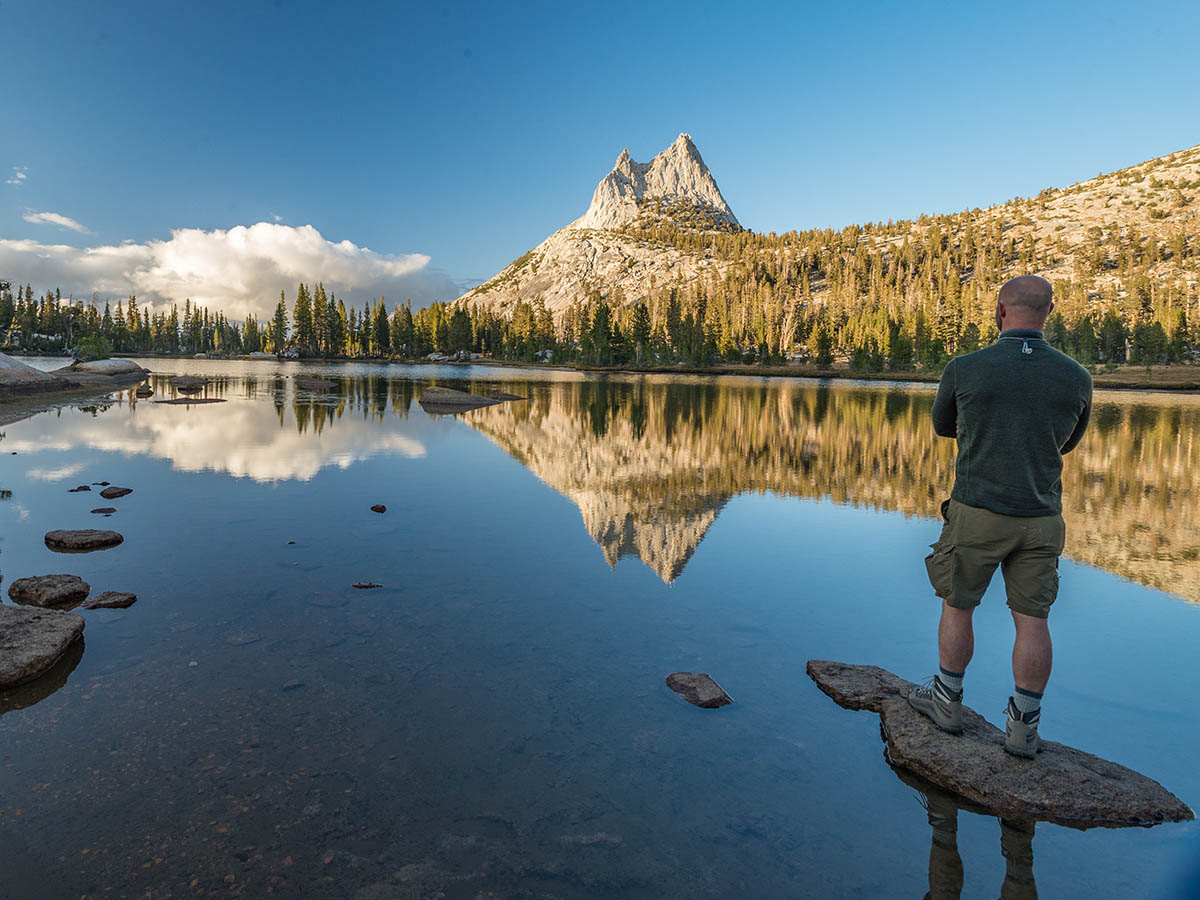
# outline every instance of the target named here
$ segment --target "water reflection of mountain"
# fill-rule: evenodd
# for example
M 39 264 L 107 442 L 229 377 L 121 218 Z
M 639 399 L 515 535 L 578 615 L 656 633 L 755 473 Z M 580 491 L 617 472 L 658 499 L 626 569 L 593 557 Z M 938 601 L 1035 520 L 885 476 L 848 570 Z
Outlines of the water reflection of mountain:
M 728 498 L 746 492 L 773 492 L 933 517 L 953 478 L 953 442 L 936 438 L 928 422 L 931 391 L 898 387 L 821 386 L 800 382 L 695 381 L 689 382 L 601 379 L 543 389 L 529 385 L 530 402 L 475 411 L 462 418 L 579 506 L 585 526 L 613 565 L 622 556 L 636 555 L 667 581 L 677 578 Z M 1067 462 L 1064 478 L 1069 557 L 1191 600 L 1200 600 L 1200 471 L 1197 465 L 1200 406 L 1193 398 L 1139 395 L 1129 400 L 1110 394 L 1098 399 L 1093 430 Z

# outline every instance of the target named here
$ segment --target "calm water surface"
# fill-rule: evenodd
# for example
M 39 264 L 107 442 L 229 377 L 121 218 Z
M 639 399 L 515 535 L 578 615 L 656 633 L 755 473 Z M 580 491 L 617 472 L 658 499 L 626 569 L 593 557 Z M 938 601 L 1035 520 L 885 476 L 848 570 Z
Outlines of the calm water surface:
M 359 898 L 910 898 L 954 896 L 952 863 L 934 847 L 924 803 L 944 816 L 955 804 L 886 765 L 876 715 L 840 710 L 806 678 L 809 657 L 878 664 L 914 680 L 932 671 L 937 610 L 921 564 L 952 478 L 953 444 L 932 436 L 929 387 L 735 378 L 597 377 L 506 369 L 153 360 L 155 397 L 49 411 L 0 428 L 0 568 L 5 579 L 64 571 L 140 598 L 130 610 L 87 612 L 86 645 L 31 687 L 0 694 L 0 896 L 7 898 L 245 896 Z M 1194 691 L 1200 618 L 1200 403 L 1194 397 L 1099 394 L 1095 426 L 1065 472 L 1070 538 L 1053 625 L 1057 663 L 1045 704 L 1043 734 L 1144 771 L 1195 806 L 1200 795 Z M 1040 823 L 1032 837 L 968 810 L 958 813 L 964 898 L 996 898 L 1006 877 L 1002 845 L 1016 861 L 1005 897 L 1172 897 L 1171 878 L 1200 848 L 1195 824 L 1083 832 Z M 967 679 L 967 702 L 998 724 L 1010 686 L 1011 622 L 998 581 L 977 614 L 977 652 Z M 453 417 L 427 415 L 415 399 L 429 383 L 478 390 L 495 386 L 530 398 Z M 675 670 L 710 672 L 738 702 L 716 712 L 691 708 L 662 683 Z M 41 541 L 48 529 L 111 526 L 126 535 L 120 548 L 84 555 L 54 555 Z M 208 375 L 217 405 L 160 406 L 176 373 Z M 135 489 L 113 502 L 66 489 L 102 480 Z M 328 395 L 296 390 L 290 378 L 305 370 L 338 382 Z

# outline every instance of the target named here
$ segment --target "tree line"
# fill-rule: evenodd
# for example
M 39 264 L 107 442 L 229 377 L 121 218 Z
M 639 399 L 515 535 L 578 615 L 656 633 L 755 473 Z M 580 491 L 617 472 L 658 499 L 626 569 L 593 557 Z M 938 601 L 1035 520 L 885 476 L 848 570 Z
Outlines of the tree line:
M 151 310 L 132 297 L 111 304 L 63 298 L 58 290 L 35 296 L 29 284 L 15 290 L 0 283 L 0 336 L 9 348 L 64 349 L 93 334 L 109 343 L 114 352 L 214 353 L 293 352 L 302 356 L 421 358 L 433 353 L 478 353 L 499 358 L 627 366 L 803 361 L 822 368 L 840 362 L 862 371 L 938 370 L 948 359 L 994 340 L 994 295 L 1006 277 L 1051 271 L 1057 308 L 1045 327 L 1048 340 L 1085 364 L 1154 364 L 1189 360 L 1200 345 L 1197 236 L 1181 227 L 1165 237 L 1133 228 L 1091 226 L 1077 242 L 1020 228 L 996 214 L 975 212 L 901 222 L 763 235 L 740 229 L 702 230 L 647 216 L 625 227 L 625 237 L 653 250 L 671 248 L 715 261 L 704 276 L 651 285 L 642 297 L 626 297 L 619 285 L 595 285 L 554 315 L 538 297 L 518 301 L 506 310 L 437 302 L 414 312 L 411 301 L 390 307 L 379 297 L 356 309 L 320 285 L 299 284 L 290 302 L 283 291 L 269 320 L 249 316 L 240 323 L 198 304 Z M 1002 207 L 1017 224 L 1032 225 L 1026 214 L 1037 198 Z

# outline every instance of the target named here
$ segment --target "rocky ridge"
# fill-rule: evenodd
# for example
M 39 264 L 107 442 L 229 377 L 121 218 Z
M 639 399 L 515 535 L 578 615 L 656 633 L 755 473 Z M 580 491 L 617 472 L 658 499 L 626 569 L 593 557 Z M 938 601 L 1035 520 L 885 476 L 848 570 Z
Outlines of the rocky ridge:
M 735 264 L 706 250 L 684 252 L 671 244 L 642 239 L 638 226 L 664 221 L 688 230 L 713 231 L 741 229 L 690 137 L 684 134 L 649 163 L 636 163 L 623 151 L 612 171 L 601 180 L 586 213 L 507 266 L 494 277 L 458 298 L 454 304 L 492 309 L 504 315 L 519 301 L 533 303 L 540 299 L 555 317 L 594 290 L 616 304 L 631 304 L 650 294 L 653 287 L 679 281 L 685 286 L 729 273 Z M 1055 248 L 1052 259 L 1042 259 L 1032 270 L 1050 279 L 1075 277 L 1077 268 L 1096 253 L 1101 232 L 1133 232 L 1165 242 L 1185 232 L 1194 232 L 1200 217 L 1200 149 L 1199 145 L 1060 188 L 1047 188 L 1036 195 L 954 215 L 949 240 L 958 241 L 967 227 L 996 226 L 1015 247 L 1030 237 Z M 934 224 L 924 215 L 895 232 L 858 238 L 865 248 L 899 249 L 905 241 L 921 241 Z M 1100 272 L 1090 281 L 1093 290 L 1114 288 L 1119 277 L 1116 265 Z M 813 300 L 819 304 L 827 286 L 818 277 L 811 286 Z M 1026 269 L 1014 262 L 1001 275 L 1023 274 Z M 1171 263 L 1162 261 L 1158 267 L 1169 275 Z

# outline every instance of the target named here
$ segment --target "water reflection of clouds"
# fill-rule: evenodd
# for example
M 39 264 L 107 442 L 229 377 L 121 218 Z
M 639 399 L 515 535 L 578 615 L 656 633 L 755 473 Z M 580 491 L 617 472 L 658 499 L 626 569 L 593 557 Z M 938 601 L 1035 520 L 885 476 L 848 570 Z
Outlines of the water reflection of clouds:
M 193 408 L 141 404 L 132 410 L 112 410 L 99 416 L 38 416 L 11 430 L 5 447 L 21 453 L 80 448 L 169 459 L 177 470 L 193 472 L 209 470 L 261 482 L 292 480 L 309 481 L 325 466 L 345 467 L 384 453 L 419 459 L 427 454 L 424 445 L 411 435 L 388 430 L 386 423 L 345 417 L 320 431 L 283 424 L 274 416 L 265 414 L 261 403 L 233 401 L 225 404 Z M 82 463 L 55 468 L 35 469 L 28 474 L 44 480 L 60 480 L 84 468 Z
M 75 463 L 51 469 L 47 468 L 35 468 L 28 470 L 26 474 L 28 478 L 50 482 L 62 481 L 77 475 L 84 467 L 84 463 Z

